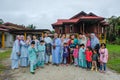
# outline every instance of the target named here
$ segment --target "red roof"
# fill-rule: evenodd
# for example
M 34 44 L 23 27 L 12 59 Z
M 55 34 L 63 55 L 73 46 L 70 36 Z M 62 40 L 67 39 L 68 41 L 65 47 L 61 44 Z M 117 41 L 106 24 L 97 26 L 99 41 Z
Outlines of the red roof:
M 0 28 L 0 31 L 9 31 L 6 29 Z
M 52 24 L 52 26 L 56 26 L 54 25 L 58 26 L 56 25 L 62 25 L 66 23 L 76 23 L 81 20 L 104 20 L 104 18 L 96 15 L 92 13 L 90 13 L 88 14 L 82 11 L 83 12 L 81 12 L 69 19 L 58 19 L 57 22 Z
M 84 16 L 80 17 L 80 19 L 105 19 L 103 17 L 95 16 Z

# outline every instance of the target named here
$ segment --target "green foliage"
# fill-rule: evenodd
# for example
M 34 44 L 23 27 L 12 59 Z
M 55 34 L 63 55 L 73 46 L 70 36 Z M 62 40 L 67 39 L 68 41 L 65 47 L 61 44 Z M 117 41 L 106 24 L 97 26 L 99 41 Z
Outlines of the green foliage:
M 0 52 L 0 73 L 1 75 L 3 71 L 7 69 L 7 67 L 2 64 L 1 61 L 5 59 L 10 57 L 11 51 L 11 49 L 8 50 L 3 52 Z
M 107 46 L 109 53 L 109 60 L 107 66 L 113 70 L 114 70 L 120 73 L 120 46 L 118 45 L 113 45 L 107 44 Z
M 4 22 L 1 18 L 0 20 L 0 24 L 3 24 Z
M 37 27 L 32 24 L 31 24 L 26 27 L 28 28 L 33 29 L 37 29 L 35 28 Z
M 107 27 L 107 40 L 112 43 L 119 44 L 120 44 L 119 42 L 120 40 L 120 34 L 119 36 L 120 32 L 120 15 L 119 17 L 113 16 L 107 19 L 107 20 L 109 24 L 109 27 Z
M 6 58 L 9 58 L 11 53 L 11 49 L 8 50 L 4 52 L 0 52 L 0 60 L 2 60 Z

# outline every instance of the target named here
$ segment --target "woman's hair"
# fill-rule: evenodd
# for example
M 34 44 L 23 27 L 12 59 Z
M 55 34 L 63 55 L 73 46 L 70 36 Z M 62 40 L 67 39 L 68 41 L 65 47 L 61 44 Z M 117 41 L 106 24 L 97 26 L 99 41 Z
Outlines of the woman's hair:
M 102 47 L 103 45 L 106 49 L 106 44 L 105 43 L 101 43 L 100 47 L 101 46 Z

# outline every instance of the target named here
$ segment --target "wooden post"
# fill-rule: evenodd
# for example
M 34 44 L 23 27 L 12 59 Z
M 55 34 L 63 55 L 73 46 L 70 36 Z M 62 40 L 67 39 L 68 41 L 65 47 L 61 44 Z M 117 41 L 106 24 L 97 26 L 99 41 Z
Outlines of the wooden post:
M 5 48 L 5 34 L 6 33 L 2 32 L 2 48 Z
M 43 41 L 44 37 L 44 32 L 42 32 L 42 37 L 41 35 Z
M 83 29 L 82 33 L 84 34 L 84 22 L 83 25 Z
M 24 36 L 25 40 L 27 39 L 26 36 L 27 38 L 26 32 L 24 32 Z

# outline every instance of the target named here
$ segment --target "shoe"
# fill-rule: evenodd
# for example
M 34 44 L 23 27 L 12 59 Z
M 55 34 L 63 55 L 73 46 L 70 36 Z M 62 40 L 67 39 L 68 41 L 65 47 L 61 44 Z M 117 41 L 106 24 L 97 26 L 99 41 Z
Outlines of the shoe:
M 35 74 L 35 72 L 31 72 L 31 74 Z
M 92 65 L 91 71 L 95 70 L 94 69 L 94 67 Z
M 98 71 L 96 68 L 96 73 Z

